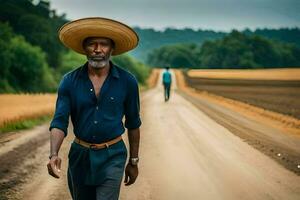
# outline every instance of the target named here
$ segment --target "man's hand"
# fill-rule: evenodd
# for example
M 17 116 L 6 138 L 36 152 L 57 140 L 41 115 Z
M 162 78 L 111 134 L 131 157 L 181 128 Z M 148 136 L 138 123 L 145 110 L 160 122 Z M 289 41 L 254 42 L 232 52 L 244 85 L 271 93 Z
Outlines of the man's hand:
M 128 186 L 134 183 L 135 182 L 138 175 L 138 166 L 136 165 L 132 165 L 129 163 L 128 163 L 125 170 L 125 178 L 124 182 L 126 186 Z
M 61 170 L 61 158 L 59 158 L 59 157 L 55 155 L 56 156 L 52 156 L 48 164 L 47 163 L 48 172 L 50 175 L 56 178 L 60 178 L 59 174 Z

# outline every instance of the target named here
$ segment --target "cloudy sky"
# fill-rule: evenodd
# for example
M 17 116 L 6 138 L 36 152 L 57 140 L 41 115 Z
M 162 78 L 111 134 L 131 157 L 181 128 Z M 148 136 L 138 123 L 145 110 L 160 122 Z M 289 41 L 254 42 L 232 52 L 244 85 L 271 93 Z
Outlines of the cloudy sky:
M 220 31 L 229 31 L 233 29 L 243 30 L 247 27 L 253 30 L 256 28 L 300 27 L 300 0 L 104 0 L 50 0 L 52 9 L 56 9 L 59 14 L 66 13 L 69 20 L 92 16 L 99 16 L 119 20 L 131 26 L 137 26 L 145 28 L 154 28 L 158 30 L 163 30 L 167 27 L 179 28 L 183 28 L 187 27 L 195 29 L 206 29 Z

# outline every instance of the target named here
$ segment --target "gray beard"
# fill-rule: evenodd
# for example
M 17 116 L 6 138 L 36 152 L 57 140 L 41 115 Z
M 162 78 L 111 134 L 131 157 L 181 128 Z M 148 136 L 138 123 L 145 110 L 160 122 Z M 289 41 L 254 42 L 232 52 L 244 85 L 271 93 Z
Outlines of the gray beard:
M 90 66 L 96 69 L 101 69 L 105 67 L 108 63 L 108 62 L 107 60 L 97 61 L 90 59 L 88 59 L 88 62 Z

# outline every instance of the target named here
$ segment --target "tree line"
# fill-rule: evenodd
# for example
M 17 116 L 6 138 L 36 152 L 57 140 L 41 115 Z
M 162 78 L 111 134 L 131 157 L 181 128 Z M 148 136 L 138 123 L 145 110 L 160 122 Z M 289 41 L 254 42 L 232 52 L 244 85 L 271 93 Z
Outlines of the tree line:
M 175 45 L 183 43 L 194 43 L 201 46 L 205 41 L 210 40 L 221 39 L 230 33 L 226 32 L 218 32 L 211 30 L 204 30 L 200 29 L 196 30 L 188 28 L 183 29 L 167 28 L 165 30 L 159 31 L 151 28 L 145 29 L 140 28 L 136 26 L 135 31 L 140 35 L 140 45 L 130 54 L 143 61 L 147 61 L 148 54 L 154 50 L 167 45 Z M 265 29 L 257 29 L 253 31 L 246 29 L 241 32 L 247 35 L 258 35 L 270 39 L 290 43 L 294 44 L 300 47 L 300 28 L 290 28 L 270 29 Z
M 158 48 L 152 51 L 148 56 L 147 62 L 153 66 L 187 68 L 263 68 L 300 67 L 300 47 L 294 44 L 271 39 L 261 36 L 252 34 L 248 34 L 234 30 L 229 34 L 221 39 L 205 41 L 202 45 L 196 44 L 198 43 L 169 45 Z

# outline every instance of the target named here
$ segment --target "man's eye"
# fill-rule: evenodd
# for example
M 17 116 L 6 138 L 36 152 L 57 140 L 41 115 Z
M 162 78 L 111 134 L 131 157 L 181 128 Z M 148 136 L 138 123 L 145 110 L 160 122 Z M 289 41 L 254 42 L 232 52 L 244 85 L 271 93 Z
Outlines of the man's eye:
M 97 48 L 95 47 L 98 45 L 95 44 L 88 44 L 87 47 L 91 49 Z

